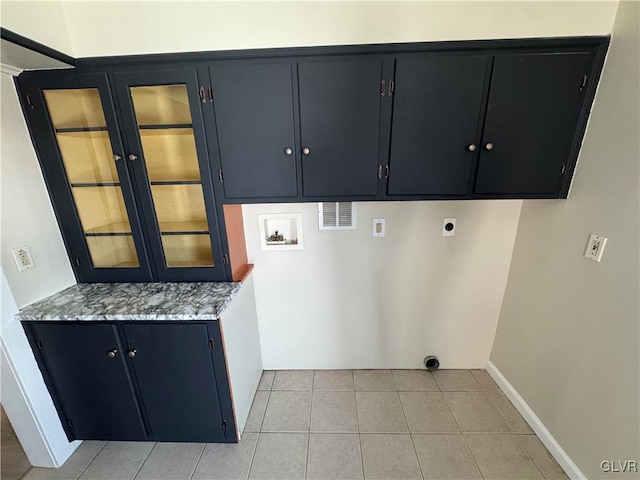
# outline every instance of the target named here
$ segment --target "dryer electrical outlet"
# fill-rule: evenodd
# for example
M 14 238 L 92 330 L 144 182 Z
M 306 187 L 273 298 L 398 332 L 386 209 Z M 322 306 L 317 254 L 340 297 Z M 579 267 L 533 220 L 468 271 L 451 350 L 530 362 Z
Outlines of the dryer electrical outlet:
M 445 217 L 443 221 L 442 237 L 443 236 L 453 236 L 455 235 L 456 227 L 456 217 Z

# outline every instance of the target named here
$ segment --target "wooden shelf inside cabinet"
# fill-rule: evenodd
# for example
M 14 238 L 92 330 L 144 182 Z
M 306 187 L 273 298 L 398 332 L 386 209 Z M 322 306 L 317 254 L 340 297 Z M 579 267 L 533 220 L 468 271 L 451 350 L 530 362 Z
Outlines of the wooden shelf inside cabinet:
M 84 126 L 82 127 L 74 127 L 56 128 L 55 131 L 57 134 L 64 133 L 72 133 L 93 132 L 102 132 L 108 130 L 106 126 L 96 126 L 92 127 Z
M 140 263 L 136 262 L 126 261 L 128 262 L 122 262 L 118 264 L 113 265 L 111 268 L 138 268 Z
M 69 185 L 74 188 L 100 187 L 119 187 L 121 183 L 117 182 L 73 182 Z
M 179 134 L 188 134 L 192 135 L 192 132 L 188 131 L 193 128 L 192 124 L 146 124 L 144 125 L 138 125 L 138 128 L 142 131 L 144 131 L 140 133 L 144 134 L 149 130 L 184 130 L 184 132 L 177 132 Z M 171 134 L 175 135 L 176 131 Z
M 209 232 L 207 221 L 203 220 L 204 221 L 168 221 L 160 222 L 160 230 L 162 235 L 178 235 L 201 234 L 208 234 Z
M 114 222 L 111 223 L 89 229 L 90 230 L 85 231 L 85 235 L 90 236 L 98 236 L 121 235 L 132 235 L 130 223 L 126 222 Z
M 170 185 L 197 185 L 201 184 L 201 179 L 187 179 L 185 180 L 151 180 L 149 184 L 153 186 Z

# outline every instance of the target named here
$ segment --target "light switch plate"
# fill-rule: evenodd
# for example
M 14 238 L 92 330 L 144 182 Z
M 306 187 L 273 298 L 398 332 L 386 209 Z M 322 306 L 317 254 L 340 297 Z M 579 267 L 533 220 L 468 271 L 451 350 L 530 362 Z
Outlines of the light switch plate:
M 591 234 L 588 241 L 584 256 L 589 259 L 596 262 L 600 262 L 602 257 L 605 246 L 607 241 L 607 237 L 603 237 L 595 234 Z
M 378 219 L 373 219 L 373 237 L 384 237 L 385 235 L 385 218 L 376 218 Z

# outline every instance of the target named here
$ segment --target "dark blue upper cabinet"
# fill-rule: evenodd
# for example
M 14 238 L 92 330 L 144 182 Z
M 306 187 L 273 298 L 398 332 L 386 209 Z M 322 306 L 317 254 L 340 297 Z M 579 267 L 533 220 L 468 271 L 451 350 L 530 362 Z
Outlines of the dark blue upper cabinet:
M 296 170 L 300 154 L 295 142 L 292 67 L 292 63 L 248 63 L 219 64 L 210 68 L 218 144 L 225 197 L 231 199 L 248 198 L 296 197 L 298 193 Z
M 78 60 L 78 68 L 62 71 L 24 72 L 18 80 L 22 105 L 74 271 L 80 282 L 217 281 L 232 278 L 223 212 L 223 203 L 514 198 L 566 198 L 609 42 L 607 37 L 562 38 L 322 47 Z
M 498 194 L 549 197 L 558 197 L 570 161 L 570 154 L 580 140 L 577 129 L 587 90 L 586 85 L 593 68 L 593 54 L 585 51 L 572 53 L 499 54 L 495 58 L 475 188 L 475 194 Z
M 113 281 L 150 281 L 152 277 L 129 169 L 124 157 L 124 149 L 106 74 L 80 74 L 58 71 L 25 73 L 21 78 L 20 85 L 24 98 L 30 99 L 25 112 L 38 157 L 76 277 L 80 282 Z
M 388 195 L 465 195 L 468 191 L 473 161 L 481 130 L 481 117 L 485 79 L 490 66 L 490 56 L 440 55 L 428 53 L 401 57 L 396 60 L 395 83 L 390 158 L 390 172 L 387 191 Z
M 226 279 L 208 154 L 201 108 L 202 98 L 194 69 L 114 73 L 115 86 L 127 138 L 126 160 L 132 169 L 144 214 L 147 237 L 153 256 L 157 279 L 161 281 L 213 281 Z
M 376 196 L 378 189 L 377 171 L 379 148 L 379 137 L 382 79 L 382 59 L 367 56 L 344 59 L 324 59 L 298 62 L 303 192 L 304 197 L 361 196 Z

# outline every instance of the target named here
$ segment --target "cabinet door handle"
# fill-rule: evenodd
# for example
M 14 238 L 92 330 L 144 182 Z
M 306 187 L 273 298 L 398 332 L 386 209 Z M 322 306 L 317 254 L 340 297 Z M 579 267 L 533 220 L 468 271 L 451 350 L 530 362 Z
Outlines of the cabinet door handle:
M 137 352 L 137 350 L 136 349 L 132 349 L 128 351 L 128 356 L 131 358 L 135 357 Z
M 379 164 L 377 167 L 377 175 L 378 179 L 381 179 L 382 177 L 383 169 L 383 165 Z
M 475 144 L 471 144 L 467 146 L 467 150 L 470 152 L 474 152 L 477 148 Z
M 384 167 L 385 169 L 385 173 L 384 178 L 387 179 L 388 179 L 389 175 L 390 169 L 389 165 L 385 165 Z
M 292 155 L 293 151 L 290 147 L 286 147 L 284 150 L 284 153 L 288 156 Z
M 485 145 L 485 149 L 489 151 L 493 149 L 494 148 L 494 144 L 490 142 Z
M 128 158 L 131 161 L 133 161 L 139 158 L 134 154 L 130 154 L 129 153 Z
M 107 356 L 110 358 L 114 358 L 116 356 L 117 350 L 118 349 L 114 349 L 107 352 Z
M 308 147 L 304 147 L 302 151 L 303 154 L 305 155 L 309 155 L 310 153 L 310 149 Z

